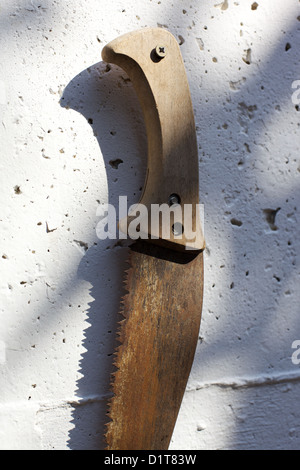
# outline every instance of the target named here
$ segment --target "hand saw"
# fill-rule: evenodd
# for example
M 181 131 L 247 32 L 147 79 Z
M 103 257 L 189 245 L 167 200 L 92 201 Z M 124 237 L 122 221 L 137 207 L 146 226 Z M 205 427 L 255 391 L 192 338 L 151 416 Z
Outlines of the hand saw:
M 139 238 L 130 247 L 129 269 L 126 273 L 125 286 L 127 292 L 123 298 L 120 309 L 123 316 L 118 333 L 120 344 L 115 353 L 115 371 L 112 377 L 113 397 L 109 404 L 107 431 L 105 435 L 108 450 L 163 450 L 168 449 L 192 365 L 198 338 L 201 317 L 203 293 L 203 251 L 205 246 L 199 213 L 199 184 L 197 143 L 193 110 L 186 72 L 178 43 L 172 34 L 160 28 L 146 28 L 119 37 L 103 48 L 102 57 L 105 62 L 114 63 L 126 71 L 138 95 L 145 121 L 148 141 L 148 166 L 145 184 L 139 207 L 146 208 L 139 220 Z M 130 225 L 135 219 L 137 212 L 120 221 L 120 229 L 130 236 Z M 156 207 L 169 209 L 169 219 L 153 216 Z

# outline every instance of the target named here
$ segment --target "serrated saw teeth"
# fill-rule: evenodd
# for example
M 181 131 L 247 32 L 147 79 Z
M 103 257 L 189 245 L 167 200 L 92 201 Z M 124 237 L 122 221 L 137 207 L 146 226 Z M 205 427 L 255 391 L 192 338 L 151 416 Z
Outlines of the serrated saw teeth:
M 123 318 L 117 323 L 116 340 L 120 343 L 115 349 L 113 353 L 114 359 L 112 365 L 116 370 L 110 373 L 110 383 L 109 388 L 114 394 L 116 387 L 116 379 L 118 375 L 119 369 L 120 357 L 122 353 L 122 349 L 125 332 L 124 331 L 127 322 L 126 307 L 128 298 L 129 290 L 129 286 L 128 286 L 131 267 L 131 257 L 130 254 L 127 263 L 127 267 L 124 273 L 122 284 L 126 292 L 121 298 L 120 302 L 119 313 Z M 108 400 L 107 405 L 107 409 L 106 416 L 111 420 L 107 423 L 105 423 L 106 433 L 105 431 L 104 437 L 106 441 L 107 446 L 106 450 L 109 449 L 109 443 L 110 429 L 112 425 L 113 419 L 112 413 L 113 401 L 116 397 L 114 396 Z

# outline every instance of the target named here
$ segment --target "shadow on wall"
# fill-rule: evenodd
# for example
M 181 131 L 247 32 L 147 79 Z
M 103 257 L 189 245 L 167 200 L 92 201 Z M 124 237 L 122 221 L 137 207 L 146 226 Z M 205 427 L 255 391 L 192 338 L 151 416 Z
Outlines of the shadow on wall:
M 120 300 L 123 294 L 123 275 L 128 254 L 127 241 L 108 240 L 98 240 L 94 246 L 88 249 L 82 259 L 77 272 L 77 278 L 87 280 L 91 285 L 90 294 L 92 298 L 87 315 L 89 325 L 84 334 L 83 346 L 86 350 L 81 358 L 79 373 L 83 376 L 78 380 L 76 394 L 79 398 L 79 404 L 74 408 L 72 423 L 74 427 L 69 433 L 68 447 L 73 450 L 103 449 L 105 445 L 103 437 L 108 419 L 106 415 L 107 409 L 107 401 L 110 396 L 110 377 L 113 370 L 113 354 L 116 344 L 116 333 Z M 130 81 L 125 73 L 117 67 L 101 62 L 83 71 L 72 80 L 65 89 L 60 103 L 62 107 L 79 112 L 88 120 L 99 143 L 105 164 L 108 183 L 109 200 L 100 202 L 108 202 L 118 208 L 118 196 L 127 195 L 129 205 L 138 202 L 144 181 L 147 151 L 144 124 L 138 101 Z
M 282 77 L 283 66 L 289 67 L 284 38 L 260 67 L 258 74 L 247 79 L 239 91 L 230 91 L 230 100 L 222 106 L 225 114 L 237 113 L 230 126 L 220 132 L 217 127 L 223 125 L 218 98 L 199 99 L 204 125 L 202 130 L 203 146 L 209 150 L 201 159 L 201 194 L 210 197 L 206 201 L 206 211 L 215 224 L 229 222 L 225 228 L 232 244 L 228 290 L 229 294 L 222 292 L 214 311 L 202 315 L 215 315 L 217 321 L 224 311 L 230 311 L 231 315 L 213 335 L 213 341 L 207 343 L 201 351 L 201 360 L 196 354 L 194 371 L 201 372 L 215 363 L 223 364 L 224 352 L 229 350 L 233 357 L 239 357 L 241 351 L 247 350 L 247 370 L 239 370 L 237 365 L 231 367 L 234 373 L 257 375 L 269 369 L 268 358 L 262 360 L 260 346 L 269 336 L 280 342 L 276 348 L 284 347 L 284 339 L 288 344 L 283 351 L 284 358 L 278 366 L 288 370 L 290 366 L 288 330 L 273 333 L 274 323 L 281 327 L 274 316 L 279 298 L 283 298 L 295 269 L 294 254 L 290 239 L 294 226 L 290 223 L 288 229 L 268 232 L 272 211 L 277 214 L 276 224 L 288 222 L 291 209 L 299 204 L 299 189 L 282 190 L 274 197 L 250 190 L 256 183 L 257 167 L 272 159 L 264 133 L 262 121 L 271 118 L 290 92 L 291 77 Z M 128 250 L 112 240 L 100 242 L 86 252 L 78 269 L 78 276 L 90 282 L 92 300 L 88 314 L 90 325 L 85 332 L 84 346 L 86 350 L 81 359 L 77 395 L 82 398 L 82 405 L 73 410 L 73 427 L 69 435 L 70 449 L 102 449 L 107 399 L 109 395 L 109 385 L 119 304 L 122 293 L 122 277 L 125 267 Z M 85 70 L 72 80 L 63 94 L 60 105 L 78 111 L 89 121 L 99 142 L 106 166 L 109 190 L 109 202 L 117 206 L 119 194 L 128 194 L 130 204 L 137 201 L 143 184 L 146 165 L 146 140 L 142 114 L 136 95 L 124 71 L 115 66 L 99 63 Z M 253 440 L 252 432 L 255 425 L 255 411 L 247 406 L 253 391 L 247 389 L 245 407 L 249 416 L 246 424 L 236 423 L 234 436 L 228 448 L 256 447 L 258 442 Z M 266 277 L 264 269 L 267 261 L 279 270 Z M 263 227 L 254 240 L 252 236 L 254 219 Z M 245 321 L 244 331 L 240 332 L 236 322 L 236 314 Z M 266 92 L 264 81 L 272 76 L 272 88 Z M 230 211 L 235 209 L 239 214 L 226 215 L 228 208 L 227 200 L 231 201 Z M 207 294 L 216 299 L 216 293 L 207 285 Z M 210 252 L 218 253 L 218 247 L 209 244 Z M 280 265 L 275 261 L 285 256 L 285 264 Z M 248 294 L 249 285 L 256 291 Z M 237 149 L 233 154 L 231 142 Z M 235 333 L 239 335 L 238 343 L 234 337 Z M 298 25 L 289 34 L 296 33 Z M 240 278 L 244 268 L 245 279 Z M 256 354 L 249 358 L 249 351 Z M 258 104 L 261 98 L 265 106 Z M 210 253 L 206 252 L 208 264 Z M 217 274 L 217 266 L 212 273 Z M 230 137 L 224 134 L 230 131 Z

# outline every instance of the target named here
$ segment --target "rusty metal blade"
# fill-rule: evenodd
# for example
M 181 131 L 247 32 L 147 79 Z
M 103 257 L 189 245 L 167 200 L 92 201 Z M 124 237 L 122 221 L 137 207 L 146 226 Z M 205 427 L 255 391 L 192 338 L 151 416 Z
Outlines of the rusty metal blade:
M 121 323 L 119 337 L 121 344 L 117 350 L 115 363 L 116 369 L 112 380 L 113 396 L 109 405 L 109 416 L 111 420 L 107 426 L 106 440 L 108 450 L 163 450 L 168 449 L 191 368 L 197 343 L 201 317 L 203 292 L 203 253 L 176 252 L 144 242 L 137 242 L 131 247 L 130 264 L 125 285 L 128 292 L 123 299 L 122 313 L 125 318 Z

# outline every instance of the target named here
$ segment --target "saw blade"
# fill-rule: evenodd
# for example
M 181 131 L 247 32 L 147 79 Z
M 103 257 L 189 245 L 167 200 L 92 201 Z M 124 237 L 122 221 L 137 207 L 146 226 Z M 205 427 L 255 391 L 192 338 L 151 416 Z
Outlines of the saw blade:
M 112 376 L 112 387 L 113 397 L 110 401 L 108 415 L 110 419 L 105 436 L 108 450 L 163 450 L 168 449 L 192 365 L 198 338 L 201 318 L 203 291 L 203 253 L 177 252 L 139 240 L 131 246 L 129 262 L 130 266 L 126 274 L 125 285 L 127 292 L 122 301 L 121 310 L 122 318 L 118 334 L 120 344 L 115 353 L 115 371 Z

